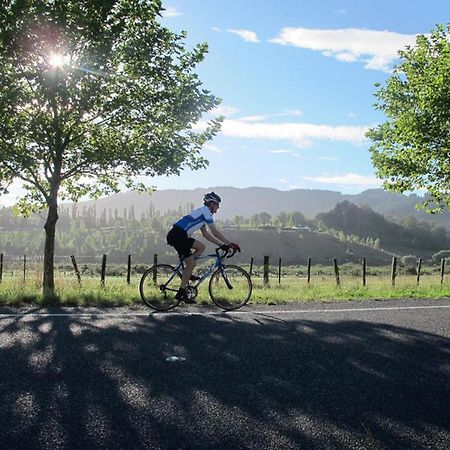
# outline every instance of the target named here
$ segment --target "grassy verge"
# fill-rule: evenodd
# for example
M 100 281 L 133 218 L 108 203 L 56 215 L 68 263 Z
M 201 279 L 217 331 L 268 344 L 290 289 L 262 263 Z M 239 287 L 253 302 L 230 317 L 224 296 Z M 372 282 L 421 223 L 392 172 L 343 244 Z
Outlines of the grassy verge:
M 424 298 L 432 298 L 436 299 L 450 296 L 450 283 L 444 282 L 441 286 L 439 275 L 428 275 L 421 278 L 419 287 L 414 276 L 402 276 L 397 278 L 395 287 L 391 286 L 390 276 L 375 276 L 367 278 L 367 284 L 364 288 L 359 277 L 344 277 L 339 288 L 332 276 L 316 277 L 308 288 L 305 277 L 284 276 L 279 284 L 276 278 L 271 279 L 269 285 L 264 287 L 260 278 L 253 278 L 254 288 L 251 300 L 251 304 L 281 304 L 293 301 L 340 301 L 357 299 Z M 114 306 L 137 305 L 142 305 L 139 293 L 139 277 L 133 277 L 129 286 L 124 277 L 111 277 L 107 278 L 105 287 L 101 287 L 98 279 L 89 278 L 84 279 L 80 285 L 76 279 L 69 276 L 59 276 L 56 281 L 56 295 L 54 299 L 44 300 L 42 295 L 40 278 L 30 279 L 25 282 L 16 278 L 4 278 L 0 286 L 0 305 L 20 306 L 29 305 L 48 305 L 55 304 L 65 306 Z M 199 303 L 210 303 L 206 282 L 200 288 L 198 299 Z

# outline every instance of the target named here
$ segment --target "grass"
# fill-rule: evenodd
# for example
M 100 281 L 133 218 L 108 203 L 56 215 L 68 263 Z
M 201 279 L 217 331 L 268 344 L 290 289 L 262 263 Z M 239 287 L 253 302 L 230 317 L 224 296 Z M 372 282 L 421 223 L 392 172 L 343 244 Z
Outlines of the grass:
M 402 275 L 397 277 L 395 287 L 391 286 L 390 275 L 375 275 L 367 277 L 367 286 L 362 286 L 361 278 L 350 274 L 341 277 L 341 285 L 337 288 L 334 276 L 327 274 L 313 277 L 308 288 L 305 277 L 290 274 L 282 277 L 280 285 L 276 276 L 271 276 L 268 286 L 263 286 L 261 277 L 253 277 L 254 288 L 250 302 L 254 304 L 280 304 L 296 301 L 334 301 L 403 298 L 429 298 L 436 299 L 450 296 L 450 284 L 446 278 L 441 286 L 439 275 L 429 274 L 422 276 L 418 286 L 414 275 Z M 0 285 L 0 305 L 19 306 L 31 305 L 40 306 L 48 305 L 75 306 L 112 306 L 143 305 L 139 293 L 139 276 L 132 277 L 131 284 L 127 285 L 125 277 L 107 277 L 104 288 L 100 284 L 100 280 L 96 278 L 84 278 L 80 285 L 75 277 L 62 274 L 56 275 L 56 296 L 51 299 L 43 299 L 40 274 L 29 276 L 26 281 L 16 277 L 4 277 Z M 198 303 L 210 303 L 206 282 L 199 288 Z
M 138 288 L 138 282 L 135 280 L 129 287 L 123 278 L 111 278 L 107 280 L 105 287 L 101 287 L 99 280 L 89 278 L 83 281 L 80 285 L 75 277 L 58 277 L 55 281 L 56 288 L 55 297 L 48 299 L 44 299 L 42 292 L 41 281 L 36 278 L 25 282 L 16 278 L 8 277 L 3 279 L 0 285 L 0 305 L 18 306 L 31 305 L 46 305 L 77 306 L 122 306 L 135 304 L 141 301 Z
M 312 281 L 309 287 L 304 279 L 286 278 L 281 280 L 281 284 L 278 284 L 278 279 L 270 283 L 265 289 L 261 283 L 257 281 L 252 299 L 254 303 L 285 303 L 289 301 L 310 301 L 314 300 L 325 301 L 390 299 L 397 298 L 442 298 L 450 296 L 450 286 L 444 283 L 441 287 L 440 277 L 431 275 L 422 278 L 418 286 L 414 276 L 397 277 L 395 287 L 391 287 L 391 280 L 389 276 L 367 278 L 366 286 L 362 286 L 361 279 L 356 277 L 341 279 L 341 284 L 337 288 L 335 279 L 331 277 L 323 277 L 319 280 Z

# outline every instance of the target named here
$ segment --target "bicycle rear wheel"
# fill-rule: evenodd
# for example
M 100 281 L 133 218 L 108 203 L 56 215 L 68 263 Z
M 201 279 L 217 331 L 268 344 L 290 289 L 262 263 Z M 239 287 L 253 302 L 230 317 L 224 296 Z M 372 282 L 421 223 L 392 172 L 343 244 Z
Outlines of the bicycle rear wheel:
M 209 283 L 209 294 L 214 303 L 221 308 L 227 310 L 234 310 L 239 308 L 246 304 L 250 298 L 252 291 L 252 282 L 250 276 L 245 270 L 238 266 L 232 265 L 226 265 L 223 269 L 223 275 L 220 267 L 212 276 Z
M 145 304 L 154 309 L 160 311 L 166 311 L 175 307 L 179 304 L 180 300 L 176 299 L 175 296 L 181 284 L 181 275 L 178 271 L 176 272 L 173 266 L 163 264 L 159 264 L 148 269 L 143 275 L 140 282 L 140 295 Z

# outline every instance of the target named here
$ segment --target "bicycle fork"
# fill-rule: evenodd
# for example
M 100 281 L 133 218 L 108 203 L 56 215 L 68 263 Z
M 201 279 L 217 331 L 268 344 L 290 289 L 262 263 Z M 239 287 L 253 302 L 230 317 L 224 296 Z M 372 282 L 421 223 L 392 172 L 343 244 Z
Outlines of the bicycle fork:
M 225 272 L 223 267 L 221 267 L 221 274 L 229 290 L 233 289 L 233 287 L 229 281 L 227 276 Z

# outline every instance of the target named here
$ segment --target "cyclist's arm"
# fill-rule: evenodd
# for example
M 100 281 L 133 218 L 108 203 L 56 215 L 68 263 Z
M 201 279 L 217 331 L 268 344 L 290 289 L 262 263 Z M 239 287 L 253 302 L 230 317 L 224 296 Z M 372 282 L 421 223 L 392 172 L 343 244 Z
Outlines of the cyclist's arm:
M 219 245 L 222 243 L 229 245 L 231 244 L 231 241 L 230 241 L 218 230 L 214 224 L 209 224 L 209 227 L 211 231 L 215 238 L 219 239 L 221 241 Z
M 204 238 L 213 243 L 220 246 L 223 242 L 224 243 L 228 244 L 229 242 L 230 241 L 224 240 L 223 241 L 217 240 L 220 239 L 217 235 L 217 239 L 212 235 L 208 232 L 205 225 L 203 226 L 202 226 L 200 230 Z M 211 224 L 210 227 L 211 229 Z

